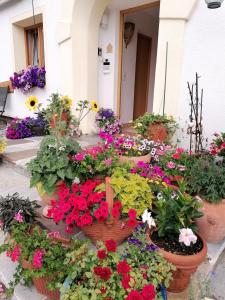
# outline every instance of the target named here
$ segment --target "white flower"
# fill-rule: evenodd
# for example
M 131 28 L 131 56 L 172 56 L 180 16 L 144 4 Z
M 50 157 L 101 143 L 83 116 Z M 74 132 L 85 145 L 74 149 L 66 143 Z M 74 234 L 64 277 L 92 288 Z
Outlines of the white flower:
M 159 200 L 163 199 L 163 194 L 162 193 L 158 193 L 157 196 L 158 201 Z
M 150 227 L 155 227 L 156 225 L 154 220 L 151 215 L 151 212 L 148 212 L 148 210 L 145 210 L 142 216 L 142 220 L 144 224 L 145 223 L 147 222 L 150 229 L 152 228 Z
M 195 235 L 191 229 L 187 228 L 183 228 L 181 229 L 180 230 L 179 241 L 180 243 L 184 243 L 186 246 L 190 246 L 192 242 L 194 244 L 195 244 L 197 240 L 197 236 Z
M 77 177 L 75 177 L 73 181 L 73 183 L 78 184 L 80 183 L 80 179 Z
M 156 153 L 156 148 L 152 148 L 151 153 L 151 155 L 155 155 Z

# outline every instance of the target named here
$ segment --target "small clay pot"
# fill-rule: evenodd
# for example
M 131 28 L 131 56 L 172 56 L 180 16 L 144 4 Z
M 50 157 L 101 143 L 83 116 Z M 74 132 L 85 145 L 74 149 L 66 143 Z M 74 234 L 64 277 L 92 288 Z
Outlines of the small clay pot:
M 151 155 L 149 154 L 148 154 L 144 156 L 131 157 L 127 156 L 119 156 L 119 161 L 120 163 L 131 162 L 135 164 L 136 165 L 137 165 L 139 161 L 143 161 L 145 163 L 150 163 L 151 159 Z
M 161 123 L 154 123 L 150 125 L 149 124 L 148 131 L 148 135 L 149 139 L 158 142 L 164 142 L 168 137 L 168 132 L 166 127 Z
M 207 242 L 212 243 L 218 243 L 222 241 L 225 237 L 225 199 L 221 200 L 221 202 L 217 204 L 207 202 L 199 197 L 196 197 L 198 201 L 202 203 L 204 205 L 203 206 L 200 210 L 204 215 L 196 221 L 198 228 L 199 232 L 201 235 Z
M 173 279 L 168 289 L 169 292 L 178 293 L 180 293 L 184 291 L 189 285 L 191 277 L 196 271 L 199 265 L 205 260 L 207 253 L 207 245 L 204 239 L 198 234 L 198 238 L 202 239 L 203 245 L 203 246 L 202 250 L 198 253 L 193 255 L 189 255 L 187 256 L 174 254 L 170 252 L 168 252 L 160 248 L 159 249 L 159 250 L 163 255 L 166 260 L 171 263 L 176 267 L 176 271 L 173 272 Z M 154 244 L 151 240 L 151 239 L 148 234 L 147 237 L 148 238 L 150 242 Z

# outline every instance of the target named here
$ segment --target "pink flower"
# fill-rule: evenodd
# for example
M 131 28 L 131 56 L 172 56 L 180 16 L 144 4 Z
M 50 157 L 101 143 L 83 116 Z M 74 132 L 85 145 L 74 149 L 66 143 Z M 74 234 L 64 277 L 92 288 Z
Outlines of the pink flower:
M 18 214 L 17 212 L 14 216 L 14 218 L 17 222 L 22 223 L 23 221 L 23 217 L 19 211 Z
M 176 150 L 177 154 L 178 152 L 179 154 L 184 152 L 185 151 L 184 148 L 177 148 Z
M 17 245 L 16 245 L 13 250 L 11 256 L 12 261 L 14 262 L 18 262 L 19 260 L 19 258 L 21 254 L 21 250 L 19 246 Z
M 178 165 L 178 169 L 181 171 L 185 171 L 186 169 L 187 168 L 183 165 Z
M 75 160 L 79 161 L 83 161 L 85 156 L 84 155 L 83 153 L 79 153 L 74 156 L 75 158 Z
M 36 269 L 41 269 L 42 267 L 42 263 L 44 252 L 43 250 L 36 250 L 33 256 L 33 267 Z
M 167 167 L 170 169 L 174 169 L 175 168 L 175 164 L 171 161 L 167 163 Z
M 0 220 L 0 228 L 3 228 L 4 223 L 2 222 L 4 221 Z
M 129 209 L 128 214 L 129 218 L 133 220 L 136 219 L 137 214 L 136 210 L 132 209 Z
M 3 284 L 0 283 L 0 294 L 4 293 L 5 292 L 5 288 L 4 288 Z
M 184 243 L 186 246 L 190 246 L 192 242 L 194 244 L 195 244 L 197 240 L 197 236 L 195 235 L 191 229 L 187 228 L 182 228 L 184 229 L 180 229 L 179 241 L 180 243 Z
M 48 233 L 48 237 L 52 237 L 56 238 L 60 237 L 60 233 L 57 231 L 53 231 L 55 232 L 50 232 Z
M 106 159 L 102 162 L 107 166 L 111 166 L 112 164 L 112 159 Z

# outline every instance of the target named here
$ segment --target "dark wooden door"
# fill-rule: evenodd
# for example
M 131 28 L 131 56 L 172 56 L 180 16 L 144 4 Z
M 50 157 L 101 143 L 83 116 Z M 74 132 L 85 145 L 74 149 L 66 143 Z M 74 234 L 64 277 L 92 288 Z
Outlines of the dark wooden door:
M 147 111 L 148 99 L 148 95 L 150 71 L 151 48 L 152 41 L 150 37 L 140 34 L 138 34 L 137 47 L 136 67 L 135 84 L 134 101 L 133 118 L 134 120 L 145 113 Z

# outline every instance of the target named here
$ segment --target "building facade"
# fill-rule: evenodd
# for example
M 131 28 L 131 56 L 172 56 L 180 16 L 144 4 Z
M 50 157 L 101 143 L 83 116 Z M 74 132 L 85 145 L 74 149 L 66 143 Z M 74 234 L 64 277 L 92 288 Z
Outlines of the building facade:
M 208 10 L 204 0 L 91 0 L 33 0 L 34 11 L 31 0 L 2 0 L 0 4 L 0 29 L 1 35 L 0 58 L 0 82 L 7 81 L 14 71 L 18 71 L 26 67 L 29 62 L 29 56 L 27 52 L 26 31 L 33 28 L 34 24 L 42 26 L 44 55 L 42 59 L 46 69 L 46 86 L 43 90 L 36 88 L 26 95 L 16 90 L 8 98 L 5 115 L 23 117 L 30 115 L 24 105 L 25 100 L 30 94 L 34 94 L 45 105 L 50 94 L 57 91 L 70 96 L 75 100 L 80 99 L 98 100 L 100 106 L 113 108 L 121 118 L 123 122 L 127 122 L 145 111 L 162 113 L 165 100 L 165 112 L 174 115 L 184 129 L 189 117 L 190 111 L 187 81 L 193 82 L 197 71 L 200 75 L 200 85 L 204 90 L 203 113 L 204 135 L 210 138 L 214 131 L 225 131 L 225 86 L 223 82 L 225 75 L 225 61 L 224 57 L 225 47 L 225 25 L 224 21 L 225 13 L 225 6 L 215 10 Z M 132 38 L 126 47 L 124 40 L 125 24 L 129 30 L 129 24 L 134 24 Z M 87 119 L 83 125 L 84 132 L 90 132 L 94 130 L 93 119 Z

